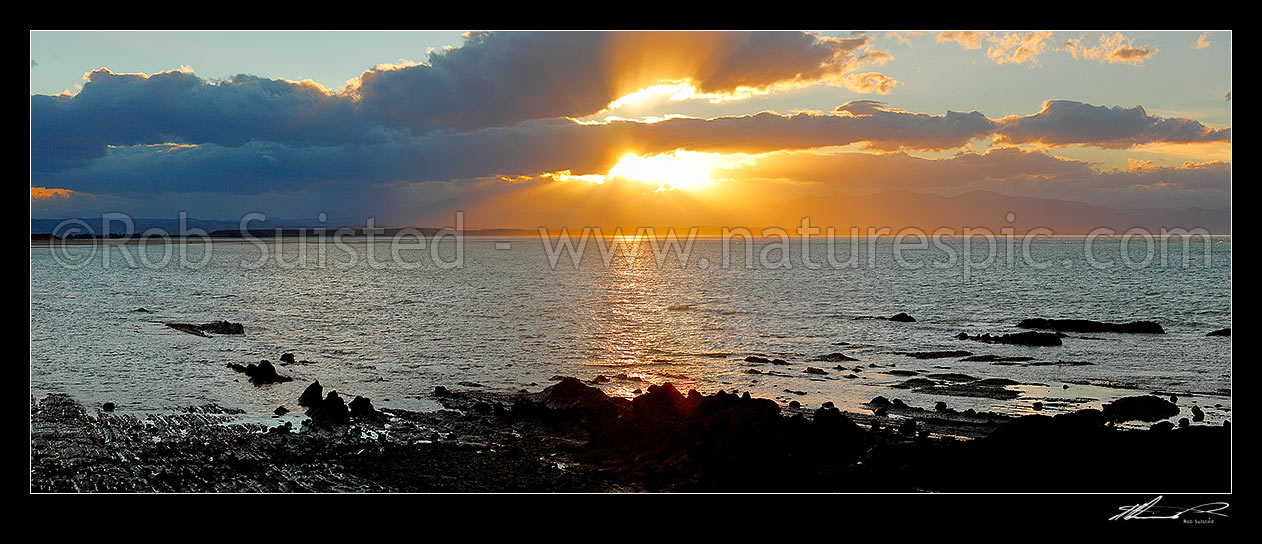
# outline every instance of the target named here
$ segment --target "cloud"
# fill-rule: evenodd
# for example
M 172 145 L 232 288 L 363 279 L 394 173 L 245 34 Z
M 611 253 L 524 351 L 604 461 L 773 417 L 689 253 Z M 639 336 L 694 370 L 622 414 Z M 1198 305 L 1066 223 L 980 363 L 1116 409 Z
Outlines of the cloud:
M 885 62 L 891 55 L 871 47 L 869 35 L 841 38 L 798 32 L 533 32 L 529 33 L 471 33 L 462 47 L 432 53 L 429 64 L 393 69 L 371 69 L 349 85 L 346 92 L 372 115 L 419 130 L 438 127 L 463 130 L 510 125 L 529 120 L 562 117 L 581 117 L 596 113 L 621 96 L 656 85 L 687 83 L 700 95 L 740 95 L 833 80 L 866 64 Z
M 69 197 L 73 191 L 60 188 L 54 188 L 38 187 L 32 186 L 30 194 L 32 200 L 48 199 L 57 198 L 64 199 Z
M 1211 128 L 1197 121 L 1183 118 L 1166 118 L 1149 116 L 1142 106 L 1122 107 L 1106 107 L 1065 100 L 1047 100 L 1039 113 L 1025 116 L 1011 116 L 998 120 L 997 143 L 1034 143 L 1051 146 L 1062 146 L 1074 144 L 1088 145 L 1112 149 L 1122 149 L 1149 143 L 1182 143 L 1231 142 L 1231 128 Z
M 953 42 L 957 43 L 965 49 L 979 49 L 982 44 L 982 40 L 990 34 L 985 32 L 961 31 L 946 31 L 944 32 L 939 32 L 935 40 L 938 43 Z
M 1159 51 L 1154 48 L 1150 48 L 1146 46 L 1136 47 L 1132 45 L 1132 40 L 1119 33 L 1108 34 L 1107 33 L 1099 35 L 1097 45 L 1088 48 L 1078 39 L 1069 39 L 1061 47 L 1076 59 L 1081 58 L 1097 60 L 1103 63 L 1122 63 L 1136 65 L 1140 65 Z
M 1205 32 L 1200 34 L 1197 39 L 1193 46 L 1195 49 L 1199 50 L 1204 49 L 1210 46 L 1211 42 L 1209 40 L 1210 32 Z
M 723 175 L 738 180 L 771 182 L 777 180 L 816 184 L 808 190 L 814 194 L 827 194 L 838 191 L 852 194 L 896 190 L 956 194 L 976 190 L 995 191 L 1010 195 L 1082 201 L 1117 208 L 1157 207 L 1178 208 L 1193 206 L 1218 209 L 1230 208 L 1231 164 L 1219 161 L 1189 162 L 1172 166 L 1156 166 L 1149 162 L 1132 163 L 1128 169 L 1100 170 L 1086 162 L 1056 157 L 1037 150 L 1010 148 L 994 148 L 984 153 L 965 152 L 946 159 L 926 159 L 902 153 L 881 154 L 843 153 L 824 155 L 802 152 L 776 154 L 764 157 L 753 164 L 725 171 Z
M 890 31 L 885 34 L 886 38 L 895 40 L 909 47 L 915 47 L 912 38 L 918 38 L 925 33 L 921 31 L 914 31 L 900 32 Z
M 842 81 L 845 87 L 856 92 L 865 93 L 877 93 L 883 95 L 889 94 L 892 89 L 902 83 L 892 78 L 878 72 L 868 72 L 864 73 L 856 73 L 845 76 Z
M 1048 42 L 1055 41 L 1055 35 L 1050 32 L 1041 31 L 1022 34 L 1014 33 L 994 34 L 987 37 L 991 44 L 987 52 L 987 56 L 998 64 L 1012 63 L 1017 64 L 1029 62 L 1037 65 L 1037 57 L 1048 49 Z

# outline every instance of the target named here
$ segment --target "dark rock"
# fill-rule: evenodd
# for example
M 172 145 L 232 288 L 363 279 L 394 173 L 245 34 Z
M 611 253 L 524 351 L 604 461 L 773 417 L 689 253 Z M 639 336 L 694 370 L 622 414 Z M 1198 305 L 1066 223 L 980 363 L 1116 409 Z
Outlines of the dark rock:
M 1138 421 L 1153 422 L 1179 415 L 1179 410 L 1176 405 L 1156 396 L 1150 395 L 1125 397 L 1104 405 L 1102 411 L 1103 415 L 1110 421 L 1119 422 L 1138 420 Z
M 827 373 L 825 370 L 817 368 L 811 367 L 807 367 L 804 371 L 805 373 L 817 375 L 826 375 Z
M 993 344 L 1005 344 L 1035 346 L 1059 346 L 1063 344 L 1062 340 L 1056 334 L 1030 331 L 1019 333 L 996 335 L 984 334 L 971 336 L 965 333 L 961 333 L 956 337 L 961 340 L 970 340 Z
M 1032 404 L 1032 409 L 1036 411 L 1041 411 L 1043 408 L 1043 403 L 1041 402 L 1037 402 L 1037 401 Z
M 781 366 L 785 366 L 790 364 L 790 363 L 782 359 L 772 359 L 770 362 L 775 365 Z
M 456 384 L 465 387 L 476 388 L 485 387 L 481 384 L 476 382 L 466 381 L 461 381 Z
M 947 405 L 944 401 L 939 401 L 935 403 L 935 411 L 940 412 L 945 412 L 948 410 Z
M 281 355 L 280 360 L 282 363 L 286 363 L 291 364 L 295 363 L 295 356 L 291 353 L 285 353 Z
M 108 412 L 114 411 L 116 407 L 115 403 L 111 402 L 106 402 L 102 404 L 102 410 Z
M 1178 419 L 1178 424 L 1179 428 L 1186 428 L 1190 427 L 1190 423 L 1187 417 Z M 1167 421 L 1162 423 L 1168 423 Z
M 293 381 L 291 377 L 279 375 L 271 362 L 267 360 L 263 360 L 256 364 L 250 364 L 243 367 L 238 364 L 231 363 L 227 365 L 234 370 L 245 373 L 250 379 L 251 383 L 258 385 Z
M 199 325 L 198 327 L 201 331 L 215 334 L 226 335 L 239 335 L 244 334 L 244 327 L 239 323 L 233 323 L 221 320 Z
M 323 388 L 317 379 L 305 389 L 298 399 L 298 405 L 305 407 L 313 407 L 319 405 L 323 397 Z
M 977 362 L 1022 362 L 1031 361 L 1035 358 L 1024 356 L 1010 356 L 988 355 L 977 355 L 963 358 L 962 361 Z
M 1149 429 L 1152 431 L 1161 432 L 1166 432 L 1174 429 L 1174 424 L 1168 421 L 1162 421 L 1152 425 Z
M 1036 318 L 1023 320 L 1016 325 L 1020 328 L 1039 329 L 1048 329 L 1060 332 L 1094 333 L 1103 332 L 1128 333 L 1141 333 L 1160 334 L 1165 332 L 1160 324 L 1150 321 L 1137 321 L 1123 324 L 1099 322 L 1090 320 L 1074 319 L 1049 319 Z
M 910 419 L 905 419 L 899 427 L 899 432 L 904 435 L 913 436 L 916 434 L 917 428 L 916 420 L 909 418 Z
M 197 326 L 198 325 L 187 323 L 167 322 L 165 325 L 171 328 L 190 334 L 202 337 L 210 337 Z
M 800 408 L 801 406 L 800 402 L 796 400 L 794 400 L 789 402 L 789 407 L 792 408 Z
M 451 392 L 443 386 L 436 386 L 434 390 L 433 395 L 440 398 L 449 397 L 451 396 Z
M 1207 334 L 1207 336 L 1222 336 L 1231 337 L 1231 329 L 1229 328 L 1218 329 Z
M 905 313 L 899 313 L 889 318 L 890 321 L 903 322 L 916 322 L 915 318 Z
M 314 406 L 309 408 L 306 413 L 313 423 L 326 426 L 339 425 L 345 425 L 349 424 L 349 411 L 344 400 L 340 397 L 336 391 L 330 391 L 326 397 Z
M 745 361 L 747 362 L 765 364 L 771 363 L 771 359 L 763 357 L 757 356 L 751 356 L 746 356 Z
M 370 419 L 378 418 L 381 414 L 374 407 L 369 399 L 361 396 L 356 396 L 348 405 L 350 417 Z
M 835 352 L 829 354 L 816 357 L 814 360 L 824 362 L 833 362 L 856 361 L 856 359 L 847 356 L 840 352 Z
M 1191 411 L 1193 415 L 1192 422 L 1200 422 L 1204 421 L 1205 417 L 1204 412 L 1196 405 L 1191 406 Z
M 972 353 L 968 351 L 960 350 L 949 350 L 947 351 L 908 352 L 903 353 L 904 355 L 919 359 L 926 359 L 949 358 L 970 356 Z
M 289 412 L 289 411 L 285 406 L 281 405 L 282 406 L 278 406 L 274 411 L 274 414 L 279 415 L 283 415 Z
M 573 377 L 565 377 L 558 383 L 548 387 L 535 396 L 535 401 L 544 407 L 558 412 L 565 417 L 598 421 L 617 417 L 620 405 L 598 388 L 592 387 Z M 650 386 L 651 393 L 657 386 Z

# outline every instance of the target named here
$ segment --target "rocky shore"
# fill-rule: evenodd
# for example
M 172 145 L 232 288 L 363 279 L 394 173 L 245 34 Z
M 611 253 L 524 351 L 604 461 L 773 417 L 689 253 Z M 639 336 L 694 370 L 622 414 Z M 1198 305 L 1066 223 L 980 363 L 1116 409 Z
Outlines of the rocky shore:
M 62 394 L 31 401 L 31 489 L 36 492 L 590 492 L 631 491 L 914 492 L 1219 492 L 1231 490 L 1231 426 L 1166 421 L 1179 411 L 1175 401 L 1149 395 L 1118 401 L 1098 410 L 1021 417 L 953 410 L 941 402 L 932 408 L 910 406 L 898 399 L 873 398 L 869 413 L 843 413 L 829 403 L 818 407 L 788 406 L 734 392 L 682 393 L 669 384 L 651 386 L 634 399 L 614 398 L 576 378 L 565 378 L 534 393 L 454 392 L 442 386 L 427 394 L 445 409 L 426 413 L 372 407 L 371 400 L 356 396 L 348 405 L 335 391 L 326 395 L 316 382 L 303 395 L 308 417 L 298 426 L 243 423 L 238 413 L 212 405 L 146 418 L 87 407 Z M 1128 421 L 1160 421 L 1149 429 L 1126 429 L 1117 424 Z

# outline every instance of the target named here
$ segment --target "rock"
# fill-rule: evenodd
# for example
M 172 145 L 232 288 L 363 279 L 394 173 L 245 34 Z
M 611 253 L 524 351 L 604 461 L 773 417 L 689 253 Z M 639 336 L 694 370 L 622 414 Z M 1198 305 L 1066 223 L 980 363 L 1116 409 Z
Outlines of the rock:
M 285 406 L 281 405 L 282 406 L 278 406 L 274 411 L 274 414 L 279 415 L 283 415 L 289 412 L 289 411 Z
M 349 411 L 344 401 L 336 391 L 330 391 L 326 397 L 317 404 L 307 410 L 307 415 L 311 418 L 312 422 L 321 425 L 345 425 L 349 424 Z
M 804 371 L 805 373 L 817 375 L 826 375 L 827 373 L 825 370 L 817 368 L 811 367 L 807 367 Z
M 763 357 L 758 356 L 754 356 L 750 355 L 752 356 L 747 356 L 744 360 L 747 362 L 765 364 L 771 363 L 771 359 Z
M 1191 411 L 1193 415 L 1192 422 L 1200 422 L 1204 421 L 1205 417 L 1204 412 L 1196 405 L 1191 406 Z
M 153 313 L 153 312 L 143 307 L 139 307 L 134 309 L 133 308 L 132 312 L 143 313 Z
M 919 359 L 927 359 L 948 358 L 963 357 L 972 355 L 972 352 L 961 350 L 951 350 L 947 351 L 908 352 L 902 353 L 907 356 Z
M 619 405 L 598 388 L 592 387 L 573 377 L 565 377 L 557 384 L 547 387 L 540 393 L 535 395 L 535 401 L 546 408 L 560 412 L 562 416 L 596 421 L 614 418 L 618 415 Z M 650 386 L 650 392 L 654 392 L 654 386 Z
M 1025 362 L 1034 360 L 1034 357 L 1022 356 L 1009 356 L 987 355 L 977 355 L 963 358 L 962 361 L 975 362 Z
M 165 325 L 171 328 L 190 334 L 202 337 L 210 337 L 206 334 L 196 325 L 188 323 L 167 322 Z
M 1174 424 L 1169 421 L 1161 421 L 1154 424 L 1148 428 L 1152 431 L 1161 432 L 1168 432 L 1174 428 Z M 1186 417 L 1184 419 L 1180 421 L 1186 421 Z
M 1176 405 L 1156 396 L 1150 395 L 1125 397 L 1104 405 L 1101 412 L 1109 421 L 1120 422 L 1138 420 L 1138 421 L 1153 422 L 1169 418 L 1178 415 L 1179 410 Z
M 899 427 L 899 432 L 904 435 L 913 436 L 916 434 L 917 428 L 916 420 L 910 418 L 903 421 L 903 423 Z
M 1103 332 L 1161 334 L 1165 332 L 1160 324 L 1150 321 L 1136 321 L 1124 324 L 1110 323 L 1078 319 L 1049 319 L 1035 318 L 1023 320 L 1016 325 L 1020 328 L 1035 329 L 1048 329 L 1060 332 L 1094 333 Z
M 312 407 L 316 406 L 322 401 L 323 395 L 323 388 L 317 379 L 303 391 L 298 400 L 298 405 L 306 407 Z
M 965 333 L 959 333 L 956 339 L 965 340 L 970 340 L 993 344 L 1005 344 L 1035 346 L 1059 346 L 1063 344 L 1060 337 L 1055 334 L 1030 331 L 1026 332 L 993 336 L 989 334 L 971 336 Z
M 1169 399 L 1170 403 L 1177 403 L 1179 398 L 1176 394 L 1170 394 Z
M 890 321 L 903 322 L 914 322 L 917 320 L 909 315 L 901 312 L 889 318 Z
M 785 366 L 791 364 L 786 361 L 782 359 L 773 359 L 769 362 L 774 365 L 781 366 Z
M 1037 401 L 1032 404 L 1032 409 L 1036 411 L 1041 411 L 1043 408 L 1043 403 L 1041 402 L 1037 402 Z
M 449 397 L 451 396 L 451 392 L 443 386 L 436 386 L 434 390 L 433 395 L 440 398 Z
M 1189 427 L 1190 427 L 1190 423 L 1188 419 L 1189 418 L 1184 417 L 1179 419 L 1178 424 L 1179 428 L 1183 428 L 1185 429 Z M 1162 422 L 1165 423 L 1169 423 L 1167 422 Z
M 285 353 L 281 355 L 280 360 L 283 363 L 291 364 L 295 363 L 295 356 L 291 353 Z
M 215 334 L 226 335 L 239 335 L 244 334 L 244 327 L 239 323 L 233 323 L 221 320 L 199 325 L 198 327 L 201 331 Z
M 800 408 L 801 406 L 800 402 L 796 400 L 794 400 L 789 402 L 789 407 L 792 408 Z
M 947 404 L 943 401 L 939 401 L 935 403 L 935 411 L 940 412 L 946 412 L 948 408 L 947 409 Z
M 106 402 L 102 404 L 102 410 L 108 412 L 114 411 L 116 407 L 115 403 L 111 402 Z
M 485 387 L 481 384 L 476 382 L 466 381 L 461 381 L 456 384 L 465 387 L 476 388 Z
M 593 384 L 608 383 L 612 381 L 609 377 L 602 375 L 598 375 L 589 382 Z
M 834 362 L 855 361 L 858 360 L 847 356 L 840 352 L 836 352 L 825 355 L 822 355 L 815 358 L 816 361 L 827 362 Z
M 250 379 L 251 383 L 258 385 L 293 381 L 291 377 L 279 375 L 271 362 L 267 360 L 263 360 L 256 364 L 251 364 L 243 367 L 240 365 L 231 363 L 227 365 L 234 370 L 245 373 Z
M 1222 336 L 1231 337 L 1231 329 L 1229 328 L 1218 329 L 1207 334 L 1207 336 Z
M 834 408 L 835 404 L 831 401 L 827 401 L 823 403 L 822 403 L 821 407 L 826 408 Z
M 356 396 L 349 404 L 349 416 L 357 418 L 374 419 L 380 417 L 381 413 L 376 410 L 369 399 L 361 396 Z

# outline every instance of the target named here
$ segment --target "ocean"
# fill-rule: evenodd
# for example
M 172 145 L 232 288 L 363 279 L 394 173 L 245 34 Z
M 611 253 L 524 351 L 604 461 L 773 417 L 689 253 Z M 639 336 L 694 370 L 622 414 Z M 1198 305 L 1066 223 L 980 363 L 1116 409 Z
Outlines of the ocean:
M 928 408 L 940 401 L 953 408 L 1012 414 L 1068 412 L 1136 394 L 1173 393 L 1204 408 L 1209 423 L 1231 419 L 1231 339 L 1205 334 L 1231 325 L 1231 237 L 1178 239 L 1043 237 L 1009 243 L 946 237 L 920 245 L 892 238 L 695 240 L 678 255 L 656 238 L 629 238 L 604 253 L 592 239 L 576 262 L 550 238 L 487 238 L 386 241 L 355 238 L 337 242 L 239 241 L 31 247 L 31 394 L 66 393 L 89 405 L 113 401 L 120 411 L 156 412 L 209 403 L 246 410 L 242 418 L 269 421 L 300 418 L 295 399 L 313 379 L 347 397 L 366 396 L 379 407 L 436 410 L 433 388 L 539 391 L 556 375 L 593 380 L 610 395 L 630 396 L 652 384 L 671 382 L 681 390 L 734 391 L 811 406 L 830 400 L 843 410 L 859 412 L 876 395 Z M 1158 322 L 1166 334 L 1070 333 L 1061 346 L 1033 347 L 958 340 L 955 335 L 1020 333 L 1017 322 L 1032 317 Z M 913 377 L 936 379 L 949 374 L 1014 380 L 1015 399 L 959 396 L 894 387 Z M 293 382 L 256 386 L 225 365 L 278 360 L 287 351 L 303 363 L 277 367 Z M 200 337 L 166 327 L 163 322 L 205 323 L 216 319 L 242 323 L 246 334 Z M 960 356 L 920 360 L 905 353 L 948 350 L 1031 359 L 1023 361 L 969 361 Z M 813 360 L 838 351 L 857 360 L 838 363 Z M 746 362 L 750 356 L 784 360 L 788 366 Z M 296 411 L 285 418 L 271 418 L 280 404 Z M 881 320 L 902 311 L 916 322 Z

